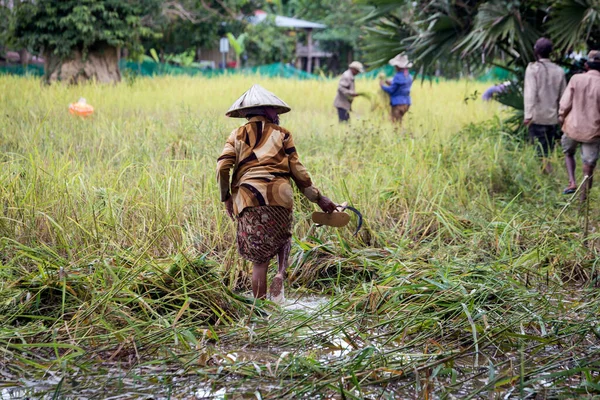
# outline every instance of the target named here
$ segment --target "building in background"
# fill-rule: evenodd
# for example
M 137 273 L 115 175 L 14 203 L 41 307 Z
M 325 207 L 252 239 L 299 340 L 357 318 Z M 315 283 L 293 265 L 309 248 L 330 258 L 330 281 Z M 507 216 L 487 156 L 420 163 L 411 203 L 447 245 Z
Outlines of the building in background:
M 309 73 L 319 68 L 324 60 L 333 57 L 332 53 L 326 52 L 319 48 L 318 42 L 313 41 L 312 35 L 313 30 L 324 29 L 328 27 L 324 24 L 308 21 L 296 18 L 274 15 L 274 22 L 276 26 L 288 31 L 304 31 L 306 35 L 306 43 L 300 42 L 300 35 L 296 35 L 295 58 L 294 66 Z M 222 57 L 218 47 L 218 42 L 211 48 L 201 48 L 198 53 L 198 58 L 201 63 L 210 63 L 211 65 L 220 66 Z M 257 25 L 263 22 L 268 18 L 269 14 L 262 10 L 256 10 L 254 15 L 248 18 L 248 22 L 252 24 Z M 228 67 L 234 66 L 236 58 L 232 50 L 230 50 L 226 58 Z

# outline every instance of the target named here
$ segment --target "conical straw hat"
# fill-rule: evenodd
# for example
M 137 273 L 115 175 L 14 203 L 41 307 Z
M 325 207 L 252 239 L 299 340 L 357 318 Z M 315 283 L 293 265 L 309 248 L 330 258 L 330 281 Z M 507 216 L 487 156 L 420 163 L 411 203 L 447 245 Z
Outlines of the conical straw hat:
M 255 84 L 239 98 L 233 104 L 226 113 L 226 116 L 236 118 L 242 118 L 246 115 L 245 110 L 260 107 L 273 107 L 279 115 L 291 111 L 291 108 L 282 100 L 272 93 L 257 84 Z
M 363 64 L 357 61 L 354 61 L 350 63 L 348 67 L 351 68 L 355 69 L 360 73 L 364 73 L 364 68 Z
M 407 56 L 403 54 L 399 54 L 390 60 L 389 59 L 389 64 L 396 67 L 401 68 L 411 68 L 413 65 L 409 60 Z

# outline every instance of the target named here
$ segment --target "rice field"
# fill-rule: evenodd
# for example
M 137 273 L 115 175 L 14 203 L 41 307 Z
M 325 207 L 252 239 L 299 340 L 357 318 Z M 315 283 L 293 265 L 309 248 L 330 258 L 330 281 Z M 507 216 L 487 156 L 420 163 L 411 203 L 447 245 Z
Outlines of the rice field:
M 514 137 L 502 121 L 506 111 L 479 98 L 487 84 L 469 81 L 414 82 L 413 104 L 402 128 L 391 125 L 376 81 L 357 79 L 357 89 L 372 95 L 356 99 L 351 125 L 339 125 L 333 103 L 337 81 L 303 81 L 234 76 L 209 79 L 177 77 L 132 80 L 118 85 L 44 86 L 34 78 L 0 77 L 0 398 L 67 398 L 288 399 L 589 398 L 600 394 L 600 294 L 597 269 L 599 213 L 597 188 L 586 205 L 560 194 L 567 181 L 558 149 L 552 157 L 555 173 L 543 176 L 533 148 Z M 238 257 L 234 244 L 235 230 L 219 201 L 215 165 L 227 135 L 243 121 L 224 117 L 224 112 L 252 83 L 259 83 L 285 100 L 294 110 L 282 116 L 281 124 L 293 132 L 300 157 L 320 189 L 338 203 L 346 201 L 363 212 L 365 226 L 357 236 L 352 235 L 354 225 L 340 229 L 313 226 L 309 218 L 314 206 L 296 193 L 294 237 L 284 305 L 250 299 L 250 265 Z M 82 96 L 96 108 L 93 117 L 85 119 L 68 114 L 68 105 Z

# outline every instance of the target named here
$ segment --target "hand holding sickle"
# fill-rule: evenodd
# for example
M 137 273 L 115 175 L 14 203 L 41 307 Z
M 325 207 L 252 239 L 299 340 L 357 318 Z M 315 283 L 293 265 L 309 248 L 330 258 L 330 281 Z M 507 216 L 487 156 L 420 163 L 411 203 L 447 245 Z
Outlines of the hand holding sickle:
M 356 236 L 362 226 L 363 220 L 362 214 L 356 208 L 347 205 L 347 201 L 339 205 L 336 205 L 330 200 L 326 198 L 332 204 L 328 204 L 327 210 L 319 204 L 325 213 L 316 212 L 312 214 L 312 220 L 319 226 L 326 225 L 338 227 L 345 226 L 350 220 L 348 214 L 344 213 L 345 210 L 349 210 L 355 213 L 358 218 L 358 224 L 353 236 Z M 331 207 L 333 204 L 333 210 Z

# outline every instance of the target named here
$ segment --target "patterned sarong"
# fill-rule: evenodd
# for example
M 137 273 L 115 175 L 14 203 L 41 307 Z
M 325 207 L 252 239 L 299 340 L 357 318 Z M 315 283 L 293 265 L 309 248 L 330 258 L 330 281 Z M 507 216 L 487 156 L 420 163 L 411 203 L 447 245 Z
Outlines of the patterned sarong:
M 410 105 L 406 104 L 403 104 L 399 105 L 391 106 L 391 117 L 392 121 L 401 124 L 404 116 L 408 111 L 410 107 Z
M 292 210 L 278 206 L 260 206 L 256 207 L 246 207 L 238 217 L 237 232 L 237 245 L 240 255 L 244 258 L 255 263 L 263 263 L 267 262 L 276 255 L 283 245 L 285 245 L 292 235 L 291 231 L 293 219 Z

